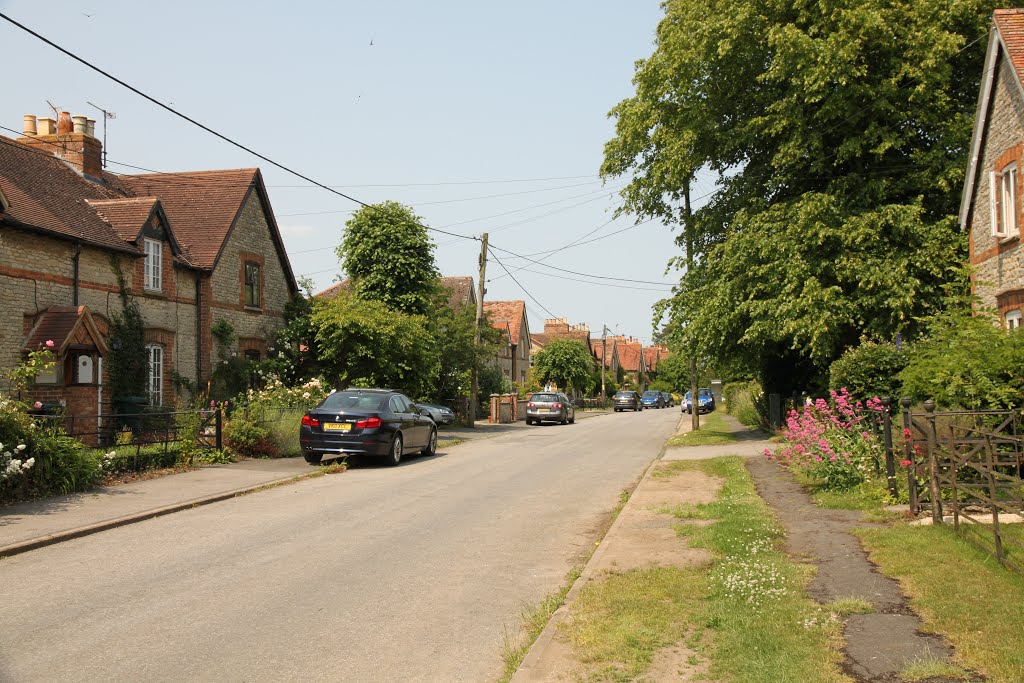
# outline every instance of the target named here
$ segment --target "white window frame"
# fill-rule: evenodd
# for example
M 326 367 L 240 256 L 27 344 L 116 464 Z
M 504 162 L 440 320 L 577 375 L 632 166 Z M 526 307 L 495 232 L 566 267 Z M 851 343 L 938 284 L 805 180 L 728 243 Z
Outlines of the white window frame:
M 1020 212 L 1020 199 L 1018 190 L 1019 170 L 1017 162 L 1010 162 L 999 173 L 992 172 L 992 234 L 999 238 L 1009 238 L 1020 234 L 1019 216 Z
M 146 346 L 149 368 L 147 382 L 147 391 L 150 404 L 154 406 L 163 406 L 163 392 L 164 362 L 164 346 L 157 344 L 150 344 Z
M 144 274 L 144 289 L 148 291 L 162 291 L 162 241 L 148 238 L 144 238 L 145 265 Z
M 1007 330 L 1011 331 L 1020 329 L 1022 326 L 1022 311 L 1019 309 L 1015 310 L 1009 311 L 1004 315 Z

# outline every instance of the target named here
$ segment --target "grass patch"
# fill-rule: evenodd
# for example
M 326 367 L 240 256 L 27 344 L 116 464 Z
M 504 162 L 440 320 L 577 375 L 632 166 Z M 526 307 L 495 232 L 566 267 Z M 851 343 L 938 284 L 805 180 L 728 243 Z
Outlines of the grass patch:
M 708 461 L 671 462 L 651 475 L 665 478 L 693 468 L 724 480 L 718 501 L 703 505 L 678 507 L 678 519 L 704 519 L 707 524 L 680 524 L 680 528 L 692 546 L 707 548 L 716 556 L 710 568 L 661 568 L 631 571 L 587 584 L 564 627 L 581 661 L 588 664 L 591 680 L 631 680 L 644 673 L 657 649 L 685 638 L 689 647 L 709 658 L 711 678 L 739 683 L 764 683 L 780 681 L 835 683 L 849 680 L 839 671 L 839 624 L 826 609 L 806 597 L 803 590 L 812 572 L 808 566 L 796 564 L 780 549 L 783 532 L 766 503 L 758 496 L 741 458 L 720 458 Z
M 977 549 L 944 526 L 915 526 L 900 525 L 890 528 L 856 530 L 873 560 L 885 574 L 897 578 L 916 612 L 922 617 L 926 630 L 944 635 L 956 649 L 958 659 L 971 669 L 981 672 L 993 683 L 1018 683 L 1024 680 L 1024 632 L 1021 628 L 1022 600 L 1024 593 L 1024 577 L 1011 573 L 996 562 L 994 557 Z
M 720 412 L 712 412 L 703 417 L 699 430 L 677 435 L 669 439 L 666 445 L 670 447 L 684 446 L 715 445 L 734 443 L 738 440 Z
M 554 612 L 564 604 L 565 597 L 582 572 L 582 566 L 577 566 L 568 573 L 564 583 L 561 587 L 544 598 L 539 605 L 523 611 L 521 615 L 524 633 L 518 636 L 505 635 L 502 651 L 504 670 L 500 682 L 505 683 L 511 679 L 522 662 L 531 646 L 546 626 Z
M 884 481 L 880 479 L 868 481 L 853 489 L 845 491 L 825 490 L 819 481 L 807 477 L 805 473 L 797 469 L 790 469 L 791 474 L 810 494 L 815 504 L 819 507 L 829 509 L 842 509 L 863 512 L 865 521 L 881 523 L 895 522 L 904 517 L 900 513 L 886 510 L 885 506 L 891 502 Z
M 464 443 L 467 439 L 460 438 L 456 438 L 444 439 L 439 436 L 437 447 L 439 448 L 446 448 L 458 445 Z
M 328 475 L 344 472 L 348 469 L 346 464 L 342 462 L 335 462 L 321 467 L 314 471 L 298 475 L 292 477 L 281 481 L 268 483 L 248 490 L 237 493 L 234 497 L 239 497 L 268 490 L 282 486 L 288 485 L 309 479 L 317 478 Z
M 940 679 L 968 681 L 974 678 L 969 672 L 947 661 L 934 659 L 932 660 L 915 662 L 905 667 L 901 672 L 901 677 L 906 681 L 914 682 L 919 681 L 926 681 L 938 678 Z
M 875 609 L 871 603 L 861 598 L 855 597 L 838 598 L 825 606 L 831 612 L 841 617 L 859 614 L 867 614 L 874 613 Z

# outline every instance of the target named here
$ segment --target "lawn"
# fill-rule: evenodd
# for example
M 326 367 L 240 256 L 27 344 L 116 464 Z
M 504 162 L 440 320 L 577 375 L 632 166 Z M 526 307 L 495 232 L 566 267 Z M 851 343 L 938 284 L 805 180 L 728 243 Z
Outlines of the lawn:
M 572 606 L 571 616 L 562 626 L 580 661 L 587 665 L 587 681 L 640 681 L 659 649 L 680 642 L 692 653 L 687 660 L 688 667 L 706 669 L 712 680 L 726 680 L 738 683 L 766 683 L 780 681 L 835 683 L 850 680 L 838 669 L 841 658 L 837 645 L 840 634 L 838 615 L 860 608 L 844 604 L 824 607 L 809 599 L 803 590 L 812 570 L 792 560 L 780 549 L 784 533 L 767 505 L 756 493 L 751 479 L 740 458 L 720 458 L 708 461 L 674 462 L 661 466 L 659 476 L 671 476 L 690 469 L 700 469 L 725 481 L 717 502 L 687 507 L 677 511 L 678 531 L 692 546 L 710 549 L 715 557 L 710 566 L 699 568 L 657 568 L 630 571 L 589 583 Z
M 668 440 L 666 445 L 670 447 L 683 446 L 716 445 L 734 443 L 738 440 L 735 434 L 725 420 L 722 413 L 715 411 L 701 417 L 701 424 L 698 431 L 677 435 Z

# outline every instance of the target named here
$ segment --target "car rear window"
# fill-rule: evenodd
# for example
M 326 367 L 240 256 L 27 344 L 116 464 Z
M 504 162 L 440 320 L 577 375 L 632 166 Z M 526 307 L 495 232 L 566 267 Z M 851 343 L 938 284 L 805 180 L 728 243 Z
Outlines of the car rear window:
M 557 402 L 559 399 L 556 394 L 544 393 L 538 393 L 533 395 L 531 400 L 538 402 Z
M 660 397 L 660 392 L 654 391 L 645 391 L 643 395 L 644 397 L 648 397 L 655 398 Z
M 328 396 L 319 406 L 320 410 L 333 411 L 379 411 L 388 397 L 386 394 L 364 394 L 356 392 L 337 392 Z
M 699 389 L 698 392 L 698 396 L 701 397 L 708 397 L 712 395 L 711 391 L 707 389 Z
M 615 398 L 632 398 L 633 396 L 633 392 L 619 392 L 615 394 Z

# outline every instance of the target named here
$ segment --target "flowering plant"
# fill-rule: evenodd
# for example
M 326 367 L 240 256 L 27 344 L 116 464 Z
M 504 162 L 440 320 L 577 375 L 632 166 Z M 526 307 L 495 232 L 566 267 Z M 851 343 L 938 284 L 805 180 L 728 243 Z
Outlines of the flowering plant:
M 774 452 L 766 450 L 764 455 L 791 469 L 803 471 L 807 476 L 822 483 L 826 490 L 849 490 L 870 479 L 878 462 L 884 457 L 884 450 L 879 438 L 867 428 L 873 412 L 882 410 L 879 398 L 873 398 L 863 403 L 852 400 L 848 392 L 843 389 L 831 392 L 831 402 L 819 399 L 801 411 L 793 410 L 788 414 L 786 422 L 780 433 L 784 440 L 783 446 Z
M 27 389 L 30 383 L 41 373 L 54 367 L 56 358 L 52 350 L 55 345 L 53 340 L 47 340 L 45 346 L 35 351 L 30 352 L 19 366 L 8 375 L 12 381 L 12 387 L 14 391 L 23 391 Z

